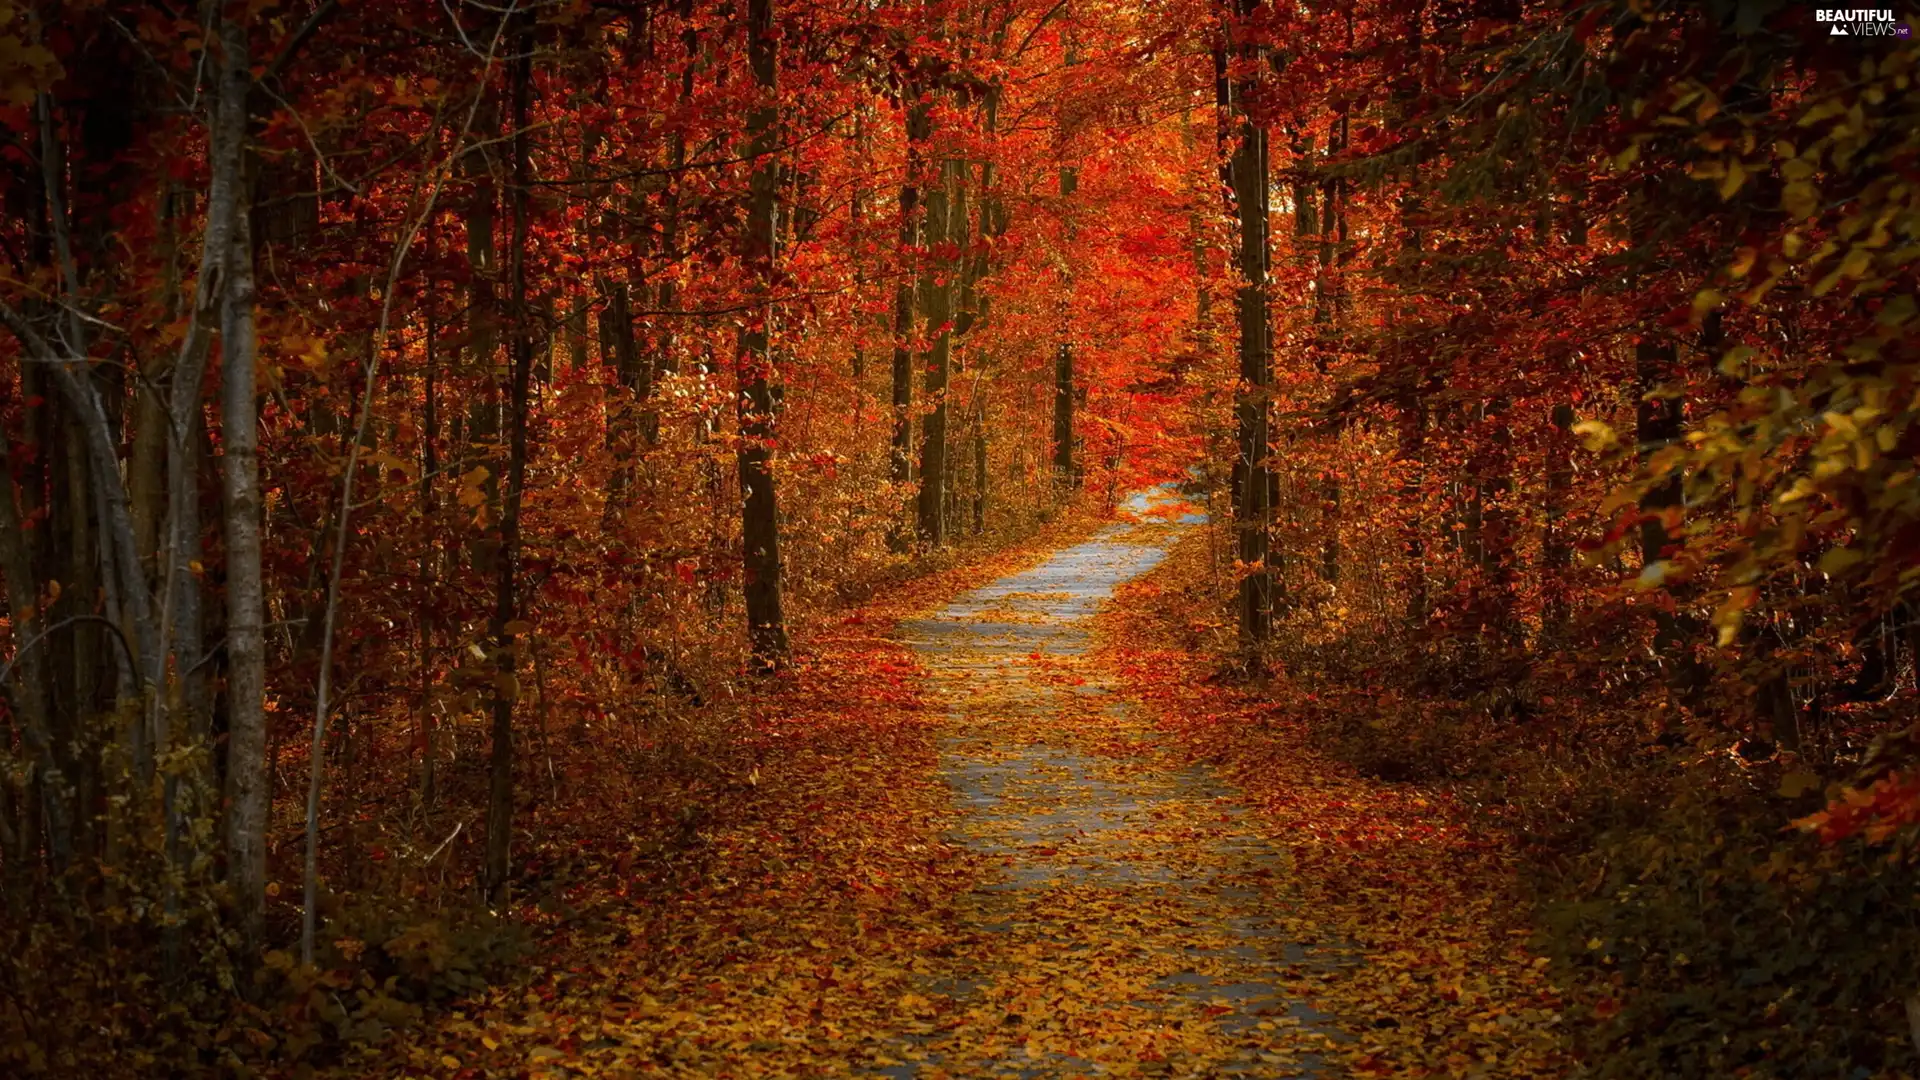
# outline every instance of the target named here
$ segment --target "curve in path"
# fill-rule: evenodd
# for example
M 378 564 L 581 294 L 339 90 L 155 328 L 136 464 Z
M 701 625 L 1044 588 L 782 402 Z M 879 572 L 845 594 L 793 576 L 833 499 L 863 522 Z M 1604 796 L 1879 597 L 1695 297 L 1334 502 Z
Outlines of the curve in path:
M 880 1072 L 895 1077 L 986 1076 L 1060 1077 L 1085 1075 L 1290 1076 L 1313 1074 L 1331 1033 L 1319 1015 L 1282 989 L 1334 961 L 1299 943 L 1308 935 L 1274 890 L 1286 873 L 1285 855 L 1254 828 L 1238 796 L 1204 767 L 1178 764 L 1087 658 L 1091 616 L 1119 584 L 1158 564 L 1179 525 L 1121 522 L 1035 567 L 964 595 L 934 616 L 904 624 L 901 631 L 930 671 L 931 688 L 950 710 L 941 763 L 958 808 L 953 840 L 975 851 L 987 866 L 981 884 L 958 902 L 954 946 L 914 962 L 922 990 L 903 1003 L 909 1033 Z M 1158 493 L 1131 502 L 1137 521 L 1157 498 Z

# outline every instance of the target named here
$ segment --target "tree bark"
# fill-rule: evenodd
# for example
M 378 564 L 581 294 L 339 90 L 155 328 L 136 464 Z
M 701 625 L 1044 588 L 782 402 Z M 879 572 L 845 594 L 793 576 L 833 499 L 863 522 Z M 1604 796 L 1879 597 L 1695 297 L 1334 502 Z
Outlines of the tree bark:
M 1254 87 L 1251 81 L 1232 86 L 1240 133 L 1230 167 L 1239 223 L 1239 268 L 1242 281 L 1238 293 L 1240 382 L 1237 407 L 1239 473 L 1241 477 L 1238 526 L 1240 563 L 1239 622 L 1243 643 L 1253 651 L 1270 636 L 1276 584 L 1267 565 L 1273 498 L 1268 466 L 1272 380 L 1271 344 L 1267 303 L 1269 266 L 1268 219 L 1269 214 L 1267 132 L 1251 113 L 1249 97 Z M 1235 0 L 1235 14 L 1243 20 L 1258 9 L 1260 0 Z M 1239 43 L 1235 48 L 1250 55 L 1258 54 L 1257 46 Z
M 429 219 L 425 242 L 427 271 L 423 277 L 421 298 L 424 326 L 422 461 L 419 494 L 419 511 L 430 537 L 437 533 L 437 502 L 435 478 L 439 468 L 438 442 L 440 438 L 438 333 L 432 268 L 438 251 L 436 230 Z M 423 806 L 431 806 L 436 798 L 437 729 L 433 708 L 433 679 L 436 632 L 436 586 L 439 579 L 438 552 L 430 541 L 420 551 L 420 590 L 417 614 L 420 656 L 419 797 Z
M 1070 494 L 1077 485 L 1079 470 L 1076 462 L 1074 413 L 1077 400 L 1077 385 L 1070 319 L 1062 318 L 1061 339 L 1055 354 L 1053 398 L 1053 466 L 1057 490 L 1063 495 Z M 1072 167 L 1062 167 L 1058 173 L 1059 192 L 1064 213 L 1069 199 L 1077 192 L 1078 170 Z M 1070 272 L 1066 278 L 1070 285 L 1072 278 Z M 1059 138 L 1064 145 L 1065 137 L 1063 133 Z M 1070 53 L 1068 63 L 1074 62 Z
M 530 242 L 530 108 L 533 37 L 529 26 L 520 32 L 509 70 L 513 130 L 512 141 L 511 241 L 509 283 L 512 326 L 508 420 L 509 443 L 496 564 L 496 602 L 491 628 L 496 669 L 493 695 L 486 861 L 486 892 L 496 908 L 508 903 L 514 792 L 514 714 L 518 696 L 516 645 L 519 605 L 517 573 L 520 544 L 520 521 L 525 482 L 531 375 L 534 357 L 534 336 L 527 290 L 526 252 Z
M 1665 386 L 1675 373 L 1676 350 L 1672 344 L 1643 339 L 1635 348 L 1638 399 L 1636 405 L 1636 439 L 1641 460 L 1646 464 L 1663 448 L 1675 444 L 1680 437 L 1683 403 L 1681 397 Z M 1663 480 L 1649 489 L 1641 501 L 1641 509 L 1647 515 L 1640 525 L 1640 545 L 1644 567 L 1662 559 L 1670 537 L 1663 519 L 1666 512 L 1680 505 L 1680 479 L 1675 476 Z
M 630 499 L 635 476 L 634 457 L 637 449 L 638 411 L 647 393 L 632 312 L 630 287 L 625 281 L 607 281 L 607 301 L 599 316 L 599 334 L 604 365 L 609 367 L 620 390 L 609 393 L 608 417 L 606 441 L 615 464 L 609 482 L 607 513 L 608 525 L 615 523 Z
M 913 337 L 915 320 L 916 292 L 911 266 L 921 242 L 923 226 L 919 184 L 923 164 L 921 147 L 929 134 L 929 102 L 918 98 L 908 105 L 906 126 L 907 144 L 907 169 L 900 195 L 899 245 L 901 262 L 894 300 L 893 324 L 894 340 L 891 379 L 893 418 L 890 459 L 890 480 L 902 487 L 911 483 L 913 471 Z M 890 538 L 890 547 L 897 551 L 905 549 L 907 536 L 897 528 Z M 918 92 L 910 85 L 908 93 Z
M 55 872 L 64 870 L 73 851 L 65 781 L 49 732 L 50 711 L 46 666 L 46 622 L 36 605 L 38 591 L 27 540 L 16 502 L 11 466 L 4 438 L 0 438 L 0 573 L 4 578 L 14 644 L 11 679 L 7 689 L 21 739 L 39 772 L 38 781 L 49 851 Z
M 772 298 L 776 260 L 778 166 L 774 156 L 778 115 L 773 0 L 747 0 L 749 61 L 761 98 L 749 116 L 750 153 L 755 164 L 751 184 L 746 255 L 756 271 L 758 298 L 756 320 L 743 335 L 740 368 L 738 473 L 743 495 L 744 593 L 750 650 L 756 670 L 771 671 L 784 664 L 788 648 L 782 601 L 777 502 L 771 465 L 774 431 L 770 337 L 775 316 Z
M 1056 348 L 1053 381 L 1052 464 L 1057 489 L 1064 493 L 1072 490 L 1075 473 L 1074 437 L 1075 373 L 1074 356 L 1071 342 L 1062 340 Z
M 918 529 L 921 542 L 937 547 L 946 543 L 947 446 L 948 392 L 952 359 L 955 279 L 959 267 L 956 259 L 946 253 L 964 238 L 967 230 L 960 162 L 951 159 L 942 163 L 940 183 L 928 193 L 926 227 L 929 243 L 942 251 L 928 261 L 922 286 L 926 299 L 928 332 L 933 336 L 923 362 L 923 391 L 930 408 L 922 422 L 918 503 Z
M 1572 483 L 1574 410 L 1570 404 L 1555 405 L 1550 414 L 1552 430 L 1547 436 L 1544 515 L 1545 519 L 1542 547 L 1542 635 L 1547 644 L 1543 651 L 1551 651 L 1565 640 L 1570 613 L 1570 574 L 1573 548 L 1570 529 L 1566 521 Z
M 497 522 L 500 511 L 500 457 L 498 443 L 500 428 L 500 373 L 497 367 L 499 316 L 496 284 L 498 255 L 495 234 L 499 193 L 493 170 L 493 151 L 487 144 L 498 134 L 499 111 L 490 86 L 478 90 L 484 96 L 474 123 L 476 139 L 467 151 L 463 166 L 473 185 L 466 213 L 468 283 L 467 338 L 467 372 L 478 391 L 468 405 L 465 427 L 469 450 L 466 471 L 479 466 L 488 472 L 481 485 L 490 517 Z M 483 574 L 497 571 L 496 533 L 486 529 L 467 544 L 473 568 Z
M 269 821 L 269 787 L 266 749 L 264 608 L 256 373 L 255 284 L 249 216 L 235 213 L 225 259 L 225 279 L 221 310 L 222 370 L 222 431 L 226 556 L 228 749 L 226 774 L 228 874 L 240 929 L 250 952 L 262 944 L 266 878 L 266 833 Z M 232 20 L 222 20 L 221 120 L 232 159 L 219 164 L 232 171 L 239 187 L 251 83 L 246 26 Z

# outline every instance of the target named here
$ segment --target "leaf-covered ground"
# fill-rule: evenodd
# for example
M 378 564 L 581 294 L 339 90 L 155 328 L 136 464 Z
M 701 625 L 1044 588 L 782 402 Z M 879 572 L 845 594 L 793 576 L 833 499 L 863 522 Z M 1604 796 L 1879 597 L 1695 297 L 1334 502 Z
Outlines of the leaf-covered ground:
M 1251 828 L 1278 845 L 1289 859 L 1283 893 L 1310 933 L 1346 943 L 1349 962 L 1314 973 L 1290 988 L 1351 1036 L 1331 1061 L 1332 1073 L 1364 1076 L 1543 1077 L 1566 1074 L 1564 994 L 1547 979 L 1548 960 L 1530 952 L 1515 877 L 1513 848 L 1442 789 L 1370 780 L 1314 750 L 1303 722 L 1289 711 L 1286 687 L 1243 688 L 1219 679 L 1219 660 L 1181 647 L 1192 622 L 1219 617 L 1195 598 L 1207 594 L 1194 586 L 1208 574 L 1206 546 L 1195 536 L 1178 545 L 1160 569 L 1123 586 L 1097 619 L 1095 665 L 1115 678 L 1123 693 L 1179 758 L 1210 763 L 1245 796 Z
M 1538 964 L 1497 918 L 1503 860 L 1435 798 L 1352 779 L 1316 757 L 1256 699 L 1209 684 L 1206 661 L 1166 647 L 1154 581 L 1180 564 L 1124 586 L 1164 556 L 1178 526 L 1121 523 L 1053 552 L 1023 552 L 898 591 L 815 638 L 806 663 L 755 715 L 750 766 L 730 815 L 693 827 L 698 867 L 644 887 L 645 856 L 617 856 L 575 891 L 580 915 L 550 933 L 526 973 L 352 1069 L 419 1076 L 1027 1076 L 1554 1075 L 1559 1002 Z M 1094 613 L 1117 586 L 1123 601 Z

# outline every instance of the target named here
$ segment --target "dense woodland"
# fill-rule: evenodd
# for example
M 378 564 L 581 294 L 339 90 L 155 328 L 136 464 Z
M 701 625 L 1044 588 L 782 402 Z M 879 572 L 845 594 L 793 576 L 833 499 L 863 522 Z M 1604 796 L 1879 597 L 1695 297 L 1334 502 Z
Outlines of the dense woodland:
M 1760 0 L 1304 0 L 951 0 L 841 4 L 801 0 L 0 0 L 0 450 L 0 570 L 7 598 L 0 781 L 0 1070 L 75 1070 L 137 1052 L 156 1075 L 316 1061 L 387 1029 L 378 1008 L 322 1001 L 368 971 L 409 1008 L 474 991 L 522 948 L 511 930 L 566 888 L 558 854 L 598 828 L 670 838 L 702 828 L 687 792 L 724 802 L 727 744 L 807 660 L 828 615 L 903 580 L 1169 481 L 1211 509 L 1212 575 L 1189 632 L 1221 674 L 1305 718 L 1337 754 L 1382 782 L 1450 784 L 1517 838 L 1553 970 L 1604 997 L 1577 1041 L 1598 1075 L 1890 1075 L 1913 1066 L 1903 1008 L 1920 1009 L 1913 845 L 1920 813 L 1914 657 L 1920 652 L 1919 49 L 1910 37 L 1829 37 L 1810 9 Z

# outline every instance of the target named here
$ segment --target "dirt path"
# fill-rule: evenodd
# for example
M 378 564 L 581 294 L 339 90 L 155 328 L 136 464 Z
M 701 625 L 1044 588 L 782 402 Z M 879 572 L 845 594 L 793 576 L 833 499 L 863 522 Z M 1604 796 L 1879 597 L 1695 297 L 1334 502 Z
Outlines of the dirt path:
M 1312 1075 L 1333 1034 L 1286 985 L 1330 972 L 1340 961 L 1274 892 L 1287 873 L 1286 856 L 1252 827 L 1240 797 L 1203 767 L 1172 765 L 1105 676 L 1086 664 L 1091 616 L 1117 585 L 1155 566 L 1178 526 L 1117 524 L 1033 567 L 962 596 L 934 616 L 901 625 L 951 714 L 940 766 L 961 810 L 951 840 L 982 855 L 989 871 L 956 905 L 954 947 L 915 966 L 920 988 L 902 1007 L 920 1015 L 880 1069 L 889 1076 Z

